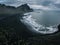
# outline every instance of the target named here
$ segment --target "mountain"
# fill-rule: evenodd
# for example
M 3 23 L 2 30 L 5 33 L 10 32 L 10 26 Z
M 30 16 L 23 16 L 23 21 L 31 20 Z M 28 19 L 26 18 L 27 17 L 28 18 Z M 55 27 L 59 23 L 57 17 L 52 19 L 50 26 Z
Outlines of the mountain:
M 0 15 L 3 14 L 18 14 L 31 11 L 33 10 L 26 4 L 24 4 L 18 7 L 11 6 L 7 6 L 3 4 L 0 4 Z

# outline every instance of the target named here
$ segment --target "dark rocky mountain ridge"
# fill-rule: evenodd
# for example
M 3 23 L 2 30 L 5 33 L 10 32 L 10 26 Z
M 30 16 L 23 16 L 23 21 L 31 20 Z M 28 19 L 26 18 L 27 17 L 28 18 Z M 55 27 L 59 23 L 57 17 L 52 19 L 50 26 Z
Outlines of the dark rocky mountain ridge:
M 24 4 L 16 8 L 17 7 L 11 6 L 7 6 L 3 4 L 0 4 L 0 14 L 18 14 L 28 12 L 33 10 L 26 4 Z

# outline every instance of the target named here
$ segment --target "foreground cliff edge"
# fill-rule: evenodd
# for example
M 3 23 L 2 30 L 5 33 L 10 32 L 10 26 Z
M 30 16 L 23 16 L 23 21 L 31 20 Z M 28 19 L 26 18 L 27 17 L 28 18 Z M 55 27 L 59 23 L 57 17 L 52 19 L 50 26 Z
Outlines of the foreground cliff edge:
M 3 4 L 0 4 L 0 35 L 1 33 L 0 38 L 0 45 L 8 45 L 6 44 L 10 45 L 15 43 L 13 42 L 16 42 L 16 45 L 17 45 L 18 42 L 21 38 L 24 38 L 22 36 L 26 37 L 24 35 L 24 34 L 28 34 L 24 31 L 27 30 L 26 26 L 23 25 L 20 20 L 20 17 L 23 16 L 24 13 L 34 11 L 26 4 L 24 4 L 16 8 L 16 7 L 11 6 L 7 6 Z M 19 40 L 18 39 L 19 37 Z

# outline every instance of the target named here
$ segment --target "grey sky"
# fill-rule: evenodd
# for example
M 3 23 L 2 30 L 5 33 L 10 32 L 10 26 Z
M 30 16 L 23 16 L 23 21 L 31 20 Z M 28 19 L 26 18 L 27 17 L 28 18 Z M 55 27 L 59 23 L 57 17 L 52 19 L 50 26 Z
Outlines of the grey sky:
M 26 3 L 33 5 L 40 5 L 47 6 L 56 7 L 60 8 L 60 0 L 0 0 L 0 3 L 10 5 L 20 5 Z

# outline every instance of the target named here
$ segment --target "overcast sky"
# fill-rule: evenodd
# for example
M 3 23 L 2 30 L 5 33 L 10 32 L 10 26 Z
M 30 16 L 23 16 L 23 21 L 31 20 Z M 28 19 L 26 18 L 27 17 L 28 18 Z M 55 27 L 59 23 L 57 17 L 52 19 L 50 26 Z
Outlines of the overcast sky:
M 27 3 L 32 5 L 36 5 L 34 6 L 38 5 L 47 6 L 56 8 L 54 7 L 59 8 L 60 8 L 60 0 L 0 0 L 0 3 L 10 5 L 15 5 L 15 6 Z
M 48 1 L 50 1 L 56 3 L 60 3 L 60 0 L 0 0 L 0 2 L 14 2 L 12 3 L 19 1 L 29 3 L 35 3 L 33 4 L 37 3 L 35 4 L 42 3 Z

